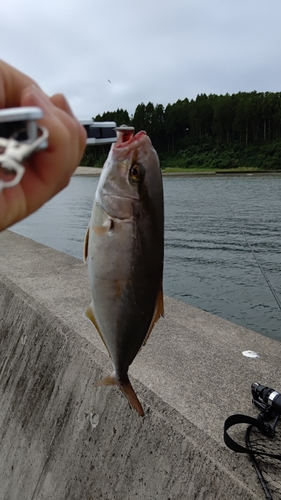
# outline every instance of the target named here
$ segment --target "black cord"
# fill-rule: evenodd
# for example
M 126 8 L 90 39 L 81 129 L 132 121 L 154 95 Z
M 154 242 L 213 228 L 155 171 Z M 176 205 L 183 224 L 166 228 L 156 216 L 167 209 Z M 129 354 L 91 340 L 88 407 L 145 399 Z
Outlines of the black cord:
M 269 489 L 257 462 L 254 455 L 254 452 L 251 445 L 250 440 L 250 433 L 253 427 L 253 425 L 249 425 L 246 431 L 245 438 L 246 445 L 250 452 L 250 458 L 251 456 L 252 463 L 257 474 L 259 480 L 264 491 L 266 499 L 269 500 L 273 500 L 273 498 L 271 494 Z

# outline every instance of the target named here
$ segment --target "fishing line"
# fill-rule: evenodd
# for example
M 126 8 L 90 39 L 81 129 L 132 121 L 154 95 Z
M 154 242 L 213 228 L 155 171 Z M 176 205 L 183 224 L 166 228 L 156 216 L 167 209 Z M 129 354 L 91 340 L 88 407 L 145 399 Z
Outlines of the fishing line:
M 253 427 L 253 425 L 249 425 L 246 431 L 245 438 L 247 448 L 252 452 L 250 456 L 252 461 L 252 463 L 262 487 L 265 494 L 266 500 L 273 500 L 273 498 L 265 480 L 254 455 L 250 440 L 250 433 Z
M 251 252 L 253 257 L 257 264 L 269 288 L 280 310 L 281 310 L 281 302 L 278 296 L 267 275 L 255 253 L 250 244 L 243 230 L 242 226 L 238 223 L 239 228 L 244 238 L 247 245 Z M 236 218 L 232 207 L 230 207 L 232 212 L 233 218 L 238 219 Z

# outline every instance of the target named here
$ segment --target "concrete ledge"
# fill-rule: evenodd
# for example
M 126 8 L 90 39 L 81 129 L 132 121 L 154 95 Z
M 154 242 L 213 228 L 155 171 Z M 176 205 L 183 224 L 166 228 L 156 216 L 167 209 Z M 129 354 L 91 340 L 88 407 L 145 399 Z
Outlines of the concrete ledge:
M 281 344 L 204 312 L 169 298 L 165 299 L 166 316 L 157 325 L 148 343 L 132 365 L 133 384 L 144 406 L 144 420 L 131 410 L 121 393 L 113 388 L 93 388 L 93 382 L 110 371 L 110 363 L 98 336 L 90 324 L 82 319 L 82 312 L 90 300 L 85 265 L 80 261 L 10 232 L 0 234 L 0 316 L 1 320 L 0 387 L 1 400 L 0 417 L 1 458 L 0 463 L 0 499 L 109 499 L 242 499 L 264 498 L 248 458 L 231 453 L 223 444 L 223 422 L 232 413 L 257 414 L 251 405 L 250 382 L 257 381 L 279 389 Z M 255 350 L 261 356 L 257 359 L 244 358 L 241 353 L 247 349 Z

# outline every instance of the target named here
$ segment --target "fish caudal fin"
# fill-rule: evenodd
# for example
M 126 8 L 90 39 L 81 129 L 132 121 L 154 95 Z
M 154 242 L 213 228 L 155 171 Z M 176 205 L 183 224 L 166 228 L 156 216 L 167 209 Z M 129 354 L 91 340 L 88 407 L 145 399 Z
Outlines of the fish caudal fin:
M 109 385 L 117 385 L 128 400 L 132 408 L 133 408 L 142 416 L 144 416 L 144 412 L 141 404 L 130 382 L 128 377 L 123 381 L 118 380 L 114 373 L 95 383 L 94 386 Z
M 127 398 L 130 404 L 142 417 L 144 416 L 144 412 L 141 404 L 128 378 L 125 383 L 119 384 L 118 384 L 120 388 L 123 393 Z

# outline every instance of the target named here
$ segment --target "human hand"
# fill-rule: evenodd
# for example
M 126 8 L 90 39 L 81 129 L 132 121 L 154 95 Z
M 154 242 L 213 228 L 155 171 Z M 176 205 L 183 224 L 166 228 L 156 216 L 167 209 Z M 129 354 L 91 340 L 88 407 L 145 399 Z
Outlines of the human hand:
M 76 120 L 68 103 L 62 94 L 57 94 L 49 98 L 32 79 L 0 60 L 0 108 L 23 106 L 36 106 L 41 108 L 43 112 L 43 118 L 37 123 L 47 128 L 49 133 L 48 148 L 44 151 L 37 152 L 24 163 L 25 173 L 20 183 L 12 188 L 3 189 L 0 193 L 0 231 L 19 221 L 39 208 L 47 201 L 61 190 L 67 186 L 71 176 L 81 159 L 86 143 L 86 133 L 84 127 Z

